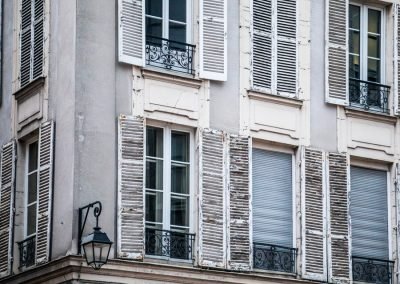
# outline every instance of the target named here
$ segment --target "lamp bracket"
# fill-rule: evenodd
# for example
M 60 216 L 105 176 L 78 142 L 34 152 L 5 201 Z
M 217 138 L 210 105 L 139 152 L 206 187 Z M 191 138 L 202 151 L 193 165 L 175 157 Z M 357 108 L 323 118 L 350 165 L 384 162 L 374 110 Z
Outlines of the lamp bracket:
M 89 204 L 83 207 L 79 208 L 79 226 L 78 247 L 78 254 L 81 254 L 81 245 L 83 232 L 85 227 L 90 208 L 93 208 L 93 214 L 96 219 L 96 228 L 98 228 L 98 220 L 99 216 L 101 213 L 102 209 L 102 205 L 100 201 L 96 201 L 94 202 Z M 82 217 L 84 213 L 84 219 L 82 223 Z

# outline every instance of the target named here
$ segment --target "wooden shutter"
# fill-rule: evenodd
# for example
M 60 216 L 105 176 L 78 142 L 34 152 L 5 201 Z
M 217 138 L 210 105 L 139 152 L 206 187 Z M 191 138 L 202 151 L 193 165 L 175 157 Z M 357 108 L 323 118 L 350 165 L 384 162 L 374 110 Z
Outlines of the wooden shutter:
M 54 123 L 50 121 L 41 125 L 39 132 L 38 157 L 39 162 L 38 175 L 38 198 L 37 225 L 36 248 L 36 263 L 38 264 L 48 262 L 50 259 L 51 225 L 52 199 L 53 169 L 54 138 Z
M 305 149 L 303 147 L 302 158 L 302 207 L 302 239 L 303 245 L 302 264 L 303 262 L 302 270 L 303 278 L 307 279 L 323 281 L 327 280 L 326 255 L 326 222 L 325 213 L 326 207 L 324 181 L 324 154 L 321 150 Z
M 139 66 L 145 66 L 145 31 L 144 18 L 145 0 L 118 0 L 118 23 L 119 61 L 122 62 Z
M 144 255 L 144 230 L 145 226 L 144 221 L 144 120 L 140 117 L 131 117 L 122 115 L 119 117 L 118 130 L 118 216 L 117 220 L 118 228 L 118 243 L 117 251 L 120 258 L 142 259 Z
M 34 33 L 32 47 L 33 48 L 32 73 L 32 80 L 37 78 L 41 76 L 43 70 L 44 48 L 43 50 L 44 44 L 44 0 L 34 0 L 34 17 L 33 29 Z
M 229 218 L 229 232 L 228 236 L 229 244 L 229 259 L 228 268 L 235 270 L 250 270 L 250 249 L 251 245 L 250 240 L 250 207 L 249 160 L 249 138 L 235 135 L 230 135 L 229 142 Z
M 21 23 L 20 46 L 20 81 L 21 87 L 25 86 L 30 82 L 31 78 L 31 44 L 33 31 L 32 30 L 32 0 L 22 0 L 21 7 Z
M 16 159 L 16 149 L 15 142 L 13 141 L 2 147 L 1 152 L 0 163 L 0 277 L 2 277 L 10 274 L 12 269 L 11 265 L 13 238 L 13 231 L 12 231 L 14 219 L 14 211 L 15 171 L 16 167 L 15 163 Z
M 200 147 L 199 156 L 200 164 L 199 168 L 200 172 L 199 212 L 200 216 L 199 221 L 199 266 L 224 268 L 226 256 L 226 214 L 225 173 L 225 154 L 224 135 L 221 131 L 207 130 L 201 130 L 199 143 Z
M 348 90 L 348 68 L 347 64 L 348 60 L 347 48 L 348 36 L 347 26 L 348 18 L 348 0 L 327 0 L 326 15 L 326 47 L 325 54 L 326 62 L 326 102 L 342 105 L 348 105 L 348 98 L 347 94 Z
M 400 4 L 393 4 L 394 6 L 394 11 L 393 15 L 394 21 L 393 27 L 394 25 L 394 50 L 395 58 L 397 58 L 397 62 L 395 64 L 394 77 L 396 84 L 395 83 L 394 93 L 394 97 L 395 113 L 399 115 L 400 115 Z
M 200 78 L 222 81 L 227 81 L 227 17 L 226 19 L 227 11 L 227 0 L 200 0 L 200 16 L 199 20 L 200 28 Z
M 341 280 L 349 282 L 350 272 L 349 235 L 349 222 L 348 218 L 349 214 L 348 183 L 349 185 L 348 176 L 348 160 L 346 154 L 330 153 L 328 155 L 329 181 L 328 179 L 329 187 L 329 222 L 328 235 L 329 257 L 331 264 L 329 270 L 330 278 L 332 283 L 336 283 Z

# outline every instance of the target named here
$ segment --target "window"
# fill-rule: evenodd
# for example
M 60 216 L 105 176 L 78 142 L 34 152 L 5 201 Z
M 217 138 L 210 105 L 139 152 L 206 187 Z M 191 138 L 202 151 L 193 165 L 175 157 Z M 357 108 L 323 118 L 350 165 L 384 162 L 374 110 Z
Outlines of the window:
M 191 174 L 191 133 L 173 129 L 169 127 L 161 128 L 149 126 L 146 129 L 146 139 L 145 202 L 146 238 L 146 254 L 162 256 L 181 259 L 191 259 L 194 237 L 190 232 Z

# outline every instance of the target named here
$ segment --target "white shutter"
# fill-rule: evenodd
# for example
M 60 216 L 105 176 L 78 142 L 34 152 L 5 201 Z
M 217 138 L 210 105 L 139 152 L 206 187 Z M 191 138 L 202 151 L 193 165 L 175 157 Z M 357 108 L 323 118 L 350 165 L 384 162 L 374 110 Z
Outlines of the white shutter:
M 200 17 L 199 21 L 200 27 L 200 77 L 206 79 L 222 81 L 227 81 L 227 4 L 227 0 L 200 0 Z
M 394 89 L 393 95 L 394 93 L 394 98 L 395 114 L 400 115 L 400 4 L 394 4 L 394 11 L 393 15 L 394 21 L 393 28 L 394 26 L 394 35 L 393 33 L 395 45 L 394 46 L 394 58 L 398 60 L 396 62 L 395 60 L 394 75 L 394 80 L 395 84 Z
M 37 220 L 36 251 L 36 263 L 38 264 L 48 262 L 50 259 L 51 227 L 52 199 L 53 169 L 54 137 L 54 123 L 50 121 L 41 125 L 39 132 L 38 158 L 39 162 L 38 175 L 38 197 Z
M 33 48 L 32 71 L 32 80 L 37 78 L 41 76 L 43 71 L 44 47 L 44 0 L 34 0 L 34 19 L 33 28 L 34 32 L 32 48 Z
M 11 260 L 13 256 L 11 255 L 12 249 L 12 238 L 13 240 L 12 232 L 14 217 L 14 206 L 15 176 L 16 164 L 15 166 L 16 156 L 16 149 L 15 142 L 14 141 L 2 146 L 0 160 L 0 277 L 1 277 L 11 274 Z
M 326 47 L 325 53 L 326 63 L 326 102 L 342 105 L 348 105 L 348 98 L 347 94 L 348 90 L 348 56 L 347 52 L 348 34 L 348 0 L 327 0 L 326 11 Z
M 20 45 L 20 83 L 21 87 L 25 86 L 30 82 L 31 78 L 31 50 L 32 32 L 33 34 L 32 27 L 32 5 L 31 0 L 21 0 L 21 22 Z
M 145 0 L 118 0 L 118 37 L 119 61 L 122 62 L 139 66 L 145 66 L 145 29 L 144 18 Z

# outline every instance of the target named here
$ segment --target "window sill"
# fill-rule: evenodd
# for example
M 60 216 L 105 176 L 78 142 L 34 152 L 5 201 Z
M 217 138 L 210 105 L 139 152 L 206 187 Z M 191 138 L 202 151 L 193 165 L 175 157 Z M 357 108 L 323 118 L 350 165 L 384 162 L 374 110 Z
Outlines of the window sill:
M 347 117 L 361 118 L 373 121 L 379 121 L 387 123 L 396 124 L 397 122 L 397 118 L 396 116 L 384 113 L 372 112 L 365 110 L 348 106 L 344 108 Z
M 153 67 L 146 67 L 142 69 L 142 76 L 146 79 L 153 79 L 155 80 L 168 82 L 176 84 L 182 85 L 199 89 L 201 87 L 202 81 L 202 80 L 194 78 L 194 76 L 189 74 L 182 73 L 174 71 L 169 71 L 161 68 Z
M 250 98 L 262 101 L 267 101 L 274 102 L 280 104 L 287 105 L 299 108 L 302 108 L 303 104 L 304 101 L 300 99 L 293 97 L 287 97 L 276 94 L 273 94 L 256 90 L 249 90 L 248 93 L 249 98 Z
M 252 271 L 256 274 L 265 274 L 272 275 L 281 276 L 289 278 L 293 278 L 295 279 L 297 278 L 297 274 L 295 273 L 285 272 L 270 270 L 256 269 L 256 268 Z
M 161 256 L 149 255 L 145 255 L 144 260 L 144 262 L 161 264 L 172 265 L 176 265 L 189 267 L 193 267 L 194 260 L 191 260 L 177 259 Z
M 46 77 L 42 76 L 41 76 L 30 82 L 30 83 L 23 87 L 19 89 L 15 92 L 12 95 L 16 98 L 14 99 L 19 100 L 30 94 L 33 90 L 35 90 L 44 86 Z

